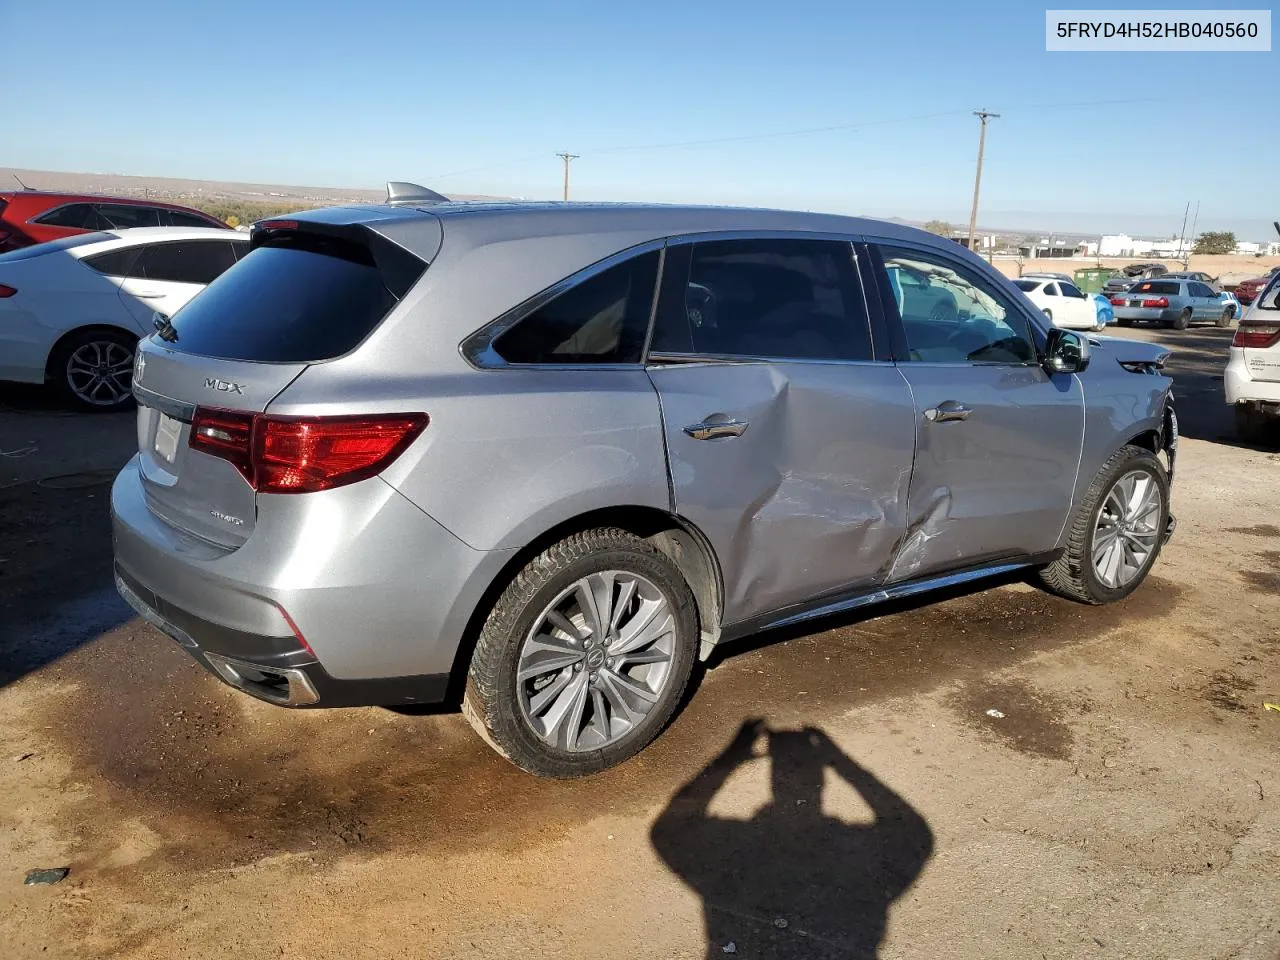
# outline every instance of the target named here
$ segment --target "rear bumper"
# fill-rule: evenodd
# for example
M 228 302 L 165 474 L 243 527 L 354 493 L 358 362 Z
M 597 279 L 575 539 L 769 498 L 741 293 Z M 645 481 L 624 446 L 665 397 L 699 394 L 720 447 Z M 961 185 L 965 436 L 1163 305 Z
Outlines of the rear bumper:
M 1116 320 L 1123 320 L 1145 322 L 1173 322 L 1182 311 L 1178 309 L 1140 308 L 1116 306 L 1112 305 Z
M 473 612 L 511 553 L 473 551 L 378 478 L 316 494 L 260 498 L 256 527 L 245 544 L 231 551 L 188 536 L 161 520 L 148 508 L 136 459 L 125 466 L 112 488 L 112 521 L 118 583 L 140 614 L 176 640 L 220 678 L 262 699 L 296 706 L 415 703 L 441 699 Z M 298 693 L 264 690 L 246 669 L 269 675 L 268 687 L 295 679 Z M 307 686 L 317 695 L 314 703 L 303 703 Z
M 1243 350 L 1233 347 L 1224 374 L 1224 394 L 1226 402 L 1232 405 L 1240 403 L 1251 402 L 1266 406 L 1280 406 L 1280 380 L 1266 380 L 1256 379 L 1248 366 Z

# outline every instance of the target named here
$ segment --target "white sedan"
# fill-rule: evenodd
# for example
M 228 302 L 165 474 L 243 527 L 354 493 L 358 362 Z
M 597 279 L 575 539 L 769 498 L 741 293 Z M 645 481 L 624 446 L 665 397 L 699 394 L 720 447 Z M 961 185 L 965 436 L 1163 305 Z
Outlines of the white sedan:
M 156 227 L 81 234 L 0 255 L 0 380 L 52 384 L 83 409 L 118 410 L 130 403 L 133 360 L 137 339 L 152 332 L 156 315 L 171 316 L 248 251 L 248 236 L 214 228 L 176 228 Z
M 1101 330 L 1106 325 L 1099 318 L 1094 300 L 1069 281 L 1058 277 L 1029 274 L 1013 280 L 1013 284 L 1057 327 L 1072 329 Z

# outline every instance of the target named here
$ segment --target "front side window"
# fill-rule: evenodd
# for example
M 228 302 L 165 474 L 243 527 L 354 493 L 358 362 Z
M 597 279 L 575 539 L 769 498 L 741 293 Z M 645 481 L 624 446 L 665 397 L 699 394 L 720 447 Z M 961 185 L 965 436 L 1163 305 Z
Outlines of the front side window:
M 168 217 L 170 224 L 177 227 L 209 227 L 214 226 L 207 220 L 198 216 L 180 211 L 165 211 Z
M 493 341 L 493 350 L 507 363 L 530 364 L 589 364 L 640 363 L 657 279 L 659 251 L 651 251 L 611 266 L 573 286 L 525 316 Z
M 1193 296 L 1200 298 L 1208 298 L 1212 299 L 1216 296 L 1209 287 L 1202 283 L 1193 283 L 1191 286 L 1191 292 Z
M 1071 283 L 1061 282 L 1061 291 L 1063 296 L 1080 299 L 1085 299 L 1085 294 Z
M 1046 283 L 1043 292 L 1047 296 L 1053 296 L 1055 297 L 1059 295 L 1057 284 L 1053 283 Z
M 97 204 L 96 209 L 104 229 L 122 229 L 161 226 L 158 208 L 139 205 L 117 204 Z
M 79 229 L 98 229 L 98 221 L 92 205 L 87 203 L 73 203 L 57 208 L 33 219 L 32 222 L 43 225 Z
M 933 253 L 884 246 L 880 249 L 906 337 L 909 359 L 916 362 L 1028 364 L 1037 360 L 1027 320 L 992 282 L 965 266 Z
M 675 297 L 660 311 L 650 352 L 790 360 L 858 361 L 872 359 L 869 325 L 851 244 L 837 241 L 797 239 L 741 240 L 695 243 L 686 257 L 669 255 L 669 264 L 688 262 L 688 276 L 672 277 L 670 282 L 684 289 L 684 298 Z
M 235 263 L 236 257 L 229 242 L 221 240 L 205 241 L 179 241 L 156 244 L 146 247 L 132 271 L 133 276 L 149 280 L 206 285 Z

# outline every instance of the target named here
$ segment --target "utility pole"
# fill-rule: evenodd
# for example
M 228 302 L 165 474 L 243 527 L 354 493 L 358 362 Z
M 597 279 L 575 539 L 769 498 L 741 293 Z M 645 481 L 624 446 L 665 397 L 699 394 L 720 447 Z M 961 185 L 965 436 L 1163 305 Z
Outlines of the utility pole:
M 1190 210 L 1190 201 L 1188 201 L 1184 210 L 1184 218 L 1179 237 L 1179 245 L 1178 247 L 1179 259 L 1183 258 L 1182 257 L 1185 238 L 1185 233 L 1187 220 Z
M 988 120 L 992 118 L 999 118 L 998 114 L 990 113 L 985 110 L 975 111 L 974 115 L 979 117 L 981 122 L 980 133 L 980 140 L 975 181 L 974 193 L 968 232 L 968 247 L 972 252 L 974 244 L 976 222 L 985 143 L 985 136 Z
M 578 158 L 580 156 L 565 152 L 555 154 L 562 159 L 564 164 L 563 200 L 568 202 L 569 196 L 569 166 L 571 161 Z
M 1189 269 L 1189 263 L 1193 250 L 1195 244 L 1196 228 L 1198 221 L 1198 216 L 1200 201 L 1197 199 L 1195 211 L 1193 215 L 1192 226 L 1190 236 L 1191 246 L 1186 252 L 1183 262 L 1184 269 Z

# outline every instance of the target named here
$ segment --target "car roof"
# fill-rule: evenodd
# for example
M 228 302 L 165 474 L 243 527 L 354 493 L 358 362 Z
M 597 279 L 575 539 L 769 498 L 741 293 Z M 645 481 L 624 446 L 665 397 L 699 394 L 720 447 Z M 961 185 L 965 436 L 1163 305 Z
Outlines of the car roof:
M 900 239 L 934 246 L 961 255 L 974 256 L 954 241 L 896 223 L 860 217 L 760 208 L 643 203 L 551 202 L 452 202 L 421 206 L 358 205 L 301 211 L 278 219 L 345 225 L 367 225 L 415 252 L 433 255 L 441 243 L 441 230 L 451 248 L 542 238 L 591 238 L 601 256 L 650 240 L 689 235 L 753 231 L 766 232 L 869 235 L 886 240 Z
M 72 248 L 68 252 L 77 257 L 83 257 L 113 249 L 122 249 L 146 243 L 170 241 L 209 239 L 231 240 L 248 242 L 248 234 L 231 229 L 184 227 L 138 227 L 94 232 L 102 238 L 90 243 L 83 243 Z
M 90 203 L 117 203 L 127 205 L 139 205 L 161 207 L 185 211 L 203 212 L 177 202 L 157 199 L 95 194 L 71 193 L 55 191 L 31 190 L 0 191 L 0 199 L 11 202 L 24 199 L 42 199 L 59 203 L 83 202 Z

